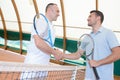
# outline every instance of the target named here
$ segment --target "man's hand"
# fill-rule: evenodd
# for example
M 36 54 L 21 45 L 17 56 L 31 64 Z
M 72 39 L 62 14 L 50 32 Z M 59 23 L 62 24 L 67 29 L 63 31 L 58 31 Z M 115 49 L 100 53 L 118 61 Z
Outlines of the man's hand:
M 99 62 L 94 60 L 89 60 L 89 63 L 91 67 L 96 67 L 100 66 Z
M 61 60 L 63 56 L 64 53 L 61 51 L 57 49 L 55 49 L 54 52 L 54 54 L 53 54 L 56 60 Z

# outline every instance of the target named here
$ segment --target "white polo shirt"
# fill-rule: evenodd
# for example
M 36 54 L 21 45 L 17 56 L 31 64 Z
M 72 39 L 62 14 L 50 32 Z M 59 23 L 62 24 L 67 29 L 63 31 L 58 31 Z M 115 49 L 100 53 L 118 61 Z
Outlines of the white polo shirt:
M 43 52 L 39 49 L 36 47 L 34 40 L 33 35 L 36 35 L 37 34 L 33 26 L 32 29 L 30 43 L 27 50 L 27 54 L 24 62 L 26 63 L 33 64 L 49 64 L 50 57 L 51 56 Z M 51 35 L 52 43 L 54 43 L 55 37 L 54 31 L 52 23 L 51 24 L 48 20 L 49 26 L 48 25 L 45 19 L 44 18 L 44 17 L 41 18 L 36 21 L 36 28 L 39 35 L 41 37 L 45 39 L 49 37 L 49 33 L 48 29 L 50 29 Z M 47 41 L 45 42 L 48 43 L 50 45 Z M 49 40 L 50 42 L 50 39 Z

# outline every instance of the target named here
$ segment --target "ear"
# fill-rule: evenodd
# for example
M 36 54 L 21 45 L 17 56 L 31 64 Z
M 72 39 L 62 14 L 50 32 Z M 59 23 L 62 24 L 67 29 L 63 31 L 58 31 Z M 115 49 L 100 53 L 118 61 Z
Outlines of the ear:
M 101 20 L 100 16 L 97 16 L 97 20 Z

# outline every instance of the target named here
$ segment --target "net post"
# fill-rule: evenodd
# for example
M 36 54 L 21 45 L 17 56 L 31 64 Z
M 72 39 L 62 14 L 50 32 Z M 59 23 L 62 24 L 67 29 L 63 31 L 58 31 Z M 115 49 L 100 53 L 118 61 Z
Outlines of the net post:
M 72 76 L 73 76 L 71 80 L 75 80 L 77 72 L 78 66 L 76 66 L 75 71 L 74 70 Z

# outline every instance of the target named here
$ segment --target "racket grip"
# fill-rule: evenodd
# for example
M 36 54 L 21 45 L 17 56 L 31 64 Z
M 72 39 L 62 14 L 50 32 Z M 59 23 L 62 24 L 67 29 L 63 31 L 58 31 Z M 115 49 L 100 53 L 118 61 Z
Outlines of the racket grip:
M 94 75 L 95 73 L 96 80 L 99 80 L 100 78 L 95 67 L 93 67 Z

